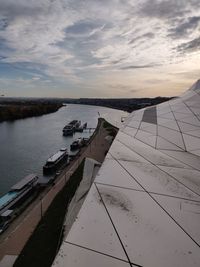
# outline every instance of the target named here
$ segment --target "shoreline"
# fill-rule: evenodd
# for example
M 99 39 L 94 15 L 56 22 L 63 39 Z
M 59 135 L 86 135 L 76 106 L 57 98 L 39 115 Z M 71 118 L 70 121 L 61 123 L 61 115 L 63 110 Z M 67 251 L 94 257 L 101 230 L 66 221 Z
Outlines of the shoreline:
M 63 107 L 63 104 L 53 103 L 42 103 L 28 104 L 30 103 L 23 104 L 17 103 L 19 104 L 13 103 L 9 104 L 8 104 L 0 106 L 0 123 L 3 122 L 12 122 L 21 119 L 36 117 L 56 112 L 62 107 Z
M 103 123 L 105 120 L 99 118 L 98 124 L 90 140 L 88 145 L 81 150 L 79 155 L 70 165 L 65 168 L 61 174 L 57 177 L 53 186 L 48 186 L 27 208 L 23 211 L 3 234 L 0 238 L 0 261 L 4 255 L 19 255 L 21 251 L 33 232 L 37 225 L 55 197 L 61 190 L 67 182 L 72 174 L 78 167 L 84 158 L 89 157 L 101 162 L 103 162 L 105 155 L 111 145 L 104 139 L 109 133 L 105 127 L 104 129 Z M 112 126 L 116 129 L 118 128 Z

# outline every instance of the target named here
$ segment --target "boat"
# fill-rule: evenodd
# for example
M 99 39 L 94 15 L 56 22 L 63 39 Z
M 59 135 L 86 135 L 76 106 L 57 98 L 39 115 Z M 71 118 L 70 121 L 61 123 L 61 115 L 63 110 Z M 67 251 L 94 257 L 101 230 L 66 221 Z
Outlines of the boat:
M 84 146 L 88 145 L 88 143 L 90 139 L 91 138 L 85 137 L 83 138 L 82 139 L 82 145 Z
M 66 125 L 63 129 L 63 134 L 64 136 L 73 135 L 74 132 L 80 127 L 81 123 L 81 121 L 76 120 L 72 120 L 71 122 Z
M 63 129 L 63 134 L 64 136 L 73 135 L 74 131 L 74 127 L 71 125 L 66 125 Z
M 76 150 L 82 147 L 83 145 L 83 139 L 81 138 L 79 138 L 74 141 L 73 142 L 70 146 L 70 150 Z
M 69 161 L 71 161 L 75 159 L 78 155 L 80 151 L 80 149 L 78 149 L 76 150 L 70 151 L 69 156 Z
M 9 208 L 11 208 L 26 195 L 30 191 L 37 185 L 38 181 L 38 176 L 34 174 L 30 174 L 24 178 L 12 187 L 9 192 L 4 195 L 0 198 L 0 217 L 5 217 L 5 216 L 8 212 Z
M 56 171 L 58 167 L 60 167 L 61 164 L 65 161 L 67 164 L 68 160 L 68 153 L 67 148 L 61 148 L 58 152 L 53 155 L 47 160 L 45 165 L 43 167 L 43 173 L 46 174 Z
M 74 126 L 74 130 L 76 131 L 80 126 L 81 125 L 81 121 L 75 120 L 71 121 L 70 124 Z

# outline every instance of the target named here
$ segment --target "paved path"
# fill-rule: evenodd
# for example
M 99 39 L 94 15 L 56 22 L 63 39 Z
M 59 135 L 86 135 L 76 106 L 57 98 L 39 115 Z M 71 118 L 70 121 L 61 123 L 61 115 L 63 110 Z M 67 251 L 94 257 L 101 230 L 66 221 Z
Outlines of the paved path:
M 70 175 L 74 172 L 81 162 L 83 158 L 88 157 L 92 158 L 100 162 L 103 162 L 105 155 L 105 151 L 109 150 L 109 143 L 104 139 L 107 134 L 106 130 L 101 126 L 91 142 L 86 148 L 82 149 L 80 156 L 68 167 L 66 169 L 58 179 L 54 186 L 47 189 L 48 191 L 43 192 L 13 223 L 8 229 L 2 236 L 0 240 L 0 260 L 6 255 L 19 255 L 25 244 L 31 235 L 40 220 L 42 215 L 47 209 L 56 195 L 63 187 L 70 177 Z

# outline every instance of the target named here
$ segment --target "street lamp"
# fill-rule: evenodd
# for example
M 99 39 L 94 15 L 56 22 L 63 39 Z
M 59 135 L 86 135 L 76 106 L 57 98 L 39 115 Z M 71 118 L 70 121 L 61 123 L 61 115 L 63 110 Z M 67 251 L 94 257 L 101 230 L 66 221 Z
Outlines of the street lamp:
M 42 200 L 42 196 L 40 199 L 40 209 L 41 219 L 43 217 L 43 213 Z

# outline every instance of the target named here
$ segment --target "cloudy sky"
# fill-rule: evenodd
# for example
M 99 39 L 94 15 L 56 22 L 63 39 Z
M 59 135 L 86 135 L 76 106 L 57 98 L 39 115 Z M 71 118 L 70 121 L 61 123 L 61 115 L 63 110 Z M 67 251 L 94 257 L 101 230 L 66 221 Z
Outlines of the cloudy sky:
M 27 0 L 0 0 L 0 93 L 9 96 L 98 97 L 131 97 L 156 96 L 160 95 L 167 96 L 178 95 L 191 85 L 196 79 L 200 78 L 200 0 Z

